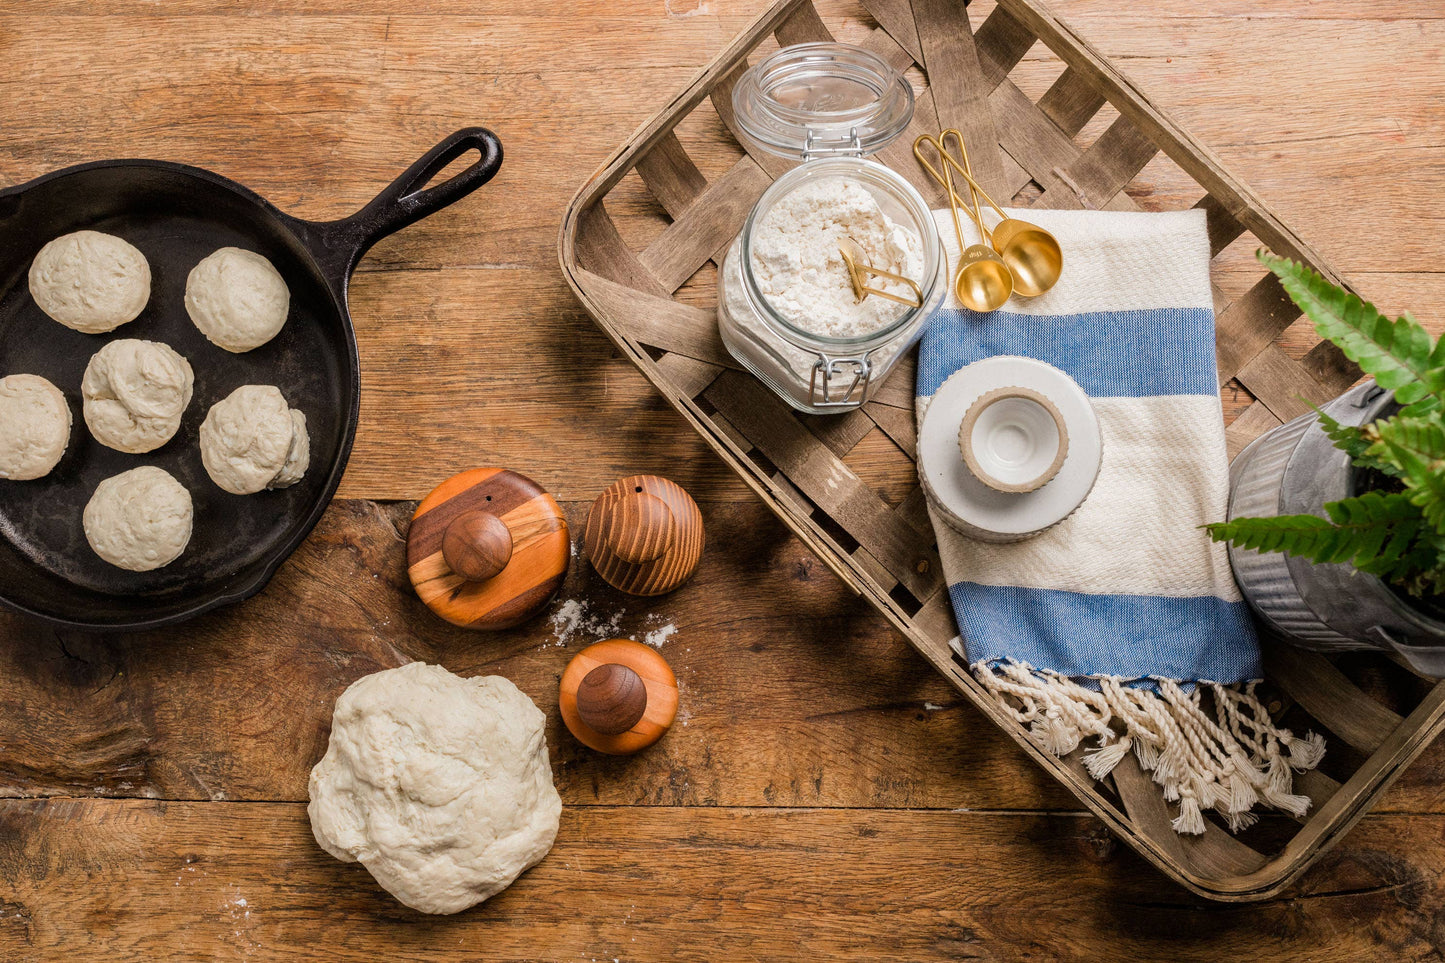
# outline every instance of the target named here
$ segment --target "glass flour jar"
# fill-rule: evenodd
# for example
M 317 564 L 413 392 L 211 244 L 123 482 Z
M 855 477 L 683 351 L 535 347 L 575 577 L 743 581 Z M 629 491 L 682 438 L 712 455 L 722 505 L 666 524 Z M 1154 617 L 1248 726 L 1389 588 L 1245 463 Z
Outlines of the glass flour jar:
M 947 295 L 946 259 L 937 228 L 925 200 L 904 177 L 867 157 L 896 139 L 906 129 L 914 110 L 913 91 L 901 74 L 876 55 L 859 47 L 834 43 L 812 43 L 787 47 L 748 70 L 733 89 L 733 104 L 739 127 L 764 151 L 804 162 L 777 179 L 754 206 L 719 270 L 718 318 L 720 334 L 731 355 L 793 407 L 808 413 L 842 413 L 859 407 L 874 395 L 904 353 L 919 339 L 928 319 Z M 897 305 L 897 314 L 874 329 L 837 337 L 812 331 L 791 320 L 763 293 L 754 243 L 771 210 L 799 190 L 814 189 L 831 178 L 850 182 L 866 190 L 888 221 L 917 235 L 921 246 L 921 272 L 911 279 L 919 285 L 919 306 Z

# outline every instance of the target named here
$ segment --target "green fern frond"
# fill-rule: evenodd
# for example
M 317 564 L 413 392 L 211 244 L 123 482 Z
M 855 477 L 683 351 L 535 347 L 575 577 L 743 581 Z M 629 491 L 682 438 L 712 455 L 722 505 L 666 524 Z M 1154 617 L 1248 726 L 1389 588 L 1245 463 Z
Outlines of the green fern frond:
M 1315 411 L 1323 429 L 1331 440 L 1334 447 L 1346 453 L 1356 467 L 1373 469 L 1387 474 L 1398 475 L 1400 470 L 1390 463 L 1371 454 L 1372 438 L 1367 435 L 1364 427 L 1347 425 L 1342 424 L 1322 409 L 1316 406 Z
M 1292 515 L 1258 518 L 1243 518 L 1205 526 L 1213 540 L 1232 542 L 1236 547 L 1263 552 L 1282 552 L 1318 563 L 1350 563 L 1361 570 L 1386 577 L 1396 577 L 1405 561 L 1418 562 L 1412 552 L 1424 522 L 1420 510 L 1404 493 L 1367 492 L 1363 495 L 1326 504 L 1329 519 L 1311 515 Z
M 1436 532 L 1445 535 L 1445 426 L 1439 420 L 1395 417 L 1369 426 L 1364 434 L 1374 442 L 1366 453 L 1372 457 L 1387 460 L 1399 466 L 1399 475 L 1405 482 L 1409 501 L 1421 510 L 1426 520 Z
M 1383 387 L 1394 392 L 1397 402 L 1407 406 L 1428 395 L 1445 398 L 1445 350 L 1436 345 L 1421 325 L 1408 315 L 1392 321 L 1354 294 L 1337 287 L 1306 266 L 1261 250 L 1256 257 L 1279 278 L 1284 289 L 1314 324 L 1320 336 L 1331 341 Z
M 1445 596 L 1445 535 L 1426 529 L 1408 557 L 1402 558 L 1396 573 L 1388 579 L 1413 596 L 1420 598 Z
M 1414 418 L 1423 418 L 1433 415 L 1440 415 L 1443 403 L 1441 398 L 1434 395 L 1427 395 L 1418 401 L 1406 406 L 1396 413 L 1397 417 Z M 1445 338 L 1442 338 L 1440 343 L 1445 344 Z
M 1368 492 L 1360 496 L 1326 504 L 1324 508 L 1341 531 L 1349 533 L 1340 537 L 1347 547 L 1341 549 L 1342 561 L 1350 561 L 1359 570 L 1393 579 L 1404 573 L 1417 558 L 1418 536 L 1430 530 L 1422 523 L 1420 508 L 1410 501 L 1405 493 Z

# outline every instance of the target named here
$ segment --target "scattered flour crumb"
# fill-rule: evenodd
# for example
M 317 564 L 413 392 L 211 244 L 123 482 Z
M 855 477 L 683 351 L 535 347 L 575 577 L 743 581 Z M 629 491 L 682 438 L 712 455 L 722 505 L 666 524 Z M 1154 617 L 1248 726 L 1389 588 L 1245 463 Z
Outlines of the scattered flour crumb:
M 625 610 L 620 610 L 607 617 L 593 611 L 591 603 L 577 599 L 566 599 L 548 619 L 553 631 L 553 646 L 566 646 L 579 634 L 592 641 L 618 634 Z
M 644 634 L 643 641 L 647 644 L 659 649 L 672 637 L 678 632 L 675 624 L 669 623 Z
M 925 701 L 923 705 L 924 709 L 931 712 L 935 711 L 939 711 L 945 708 L 943 705 Z

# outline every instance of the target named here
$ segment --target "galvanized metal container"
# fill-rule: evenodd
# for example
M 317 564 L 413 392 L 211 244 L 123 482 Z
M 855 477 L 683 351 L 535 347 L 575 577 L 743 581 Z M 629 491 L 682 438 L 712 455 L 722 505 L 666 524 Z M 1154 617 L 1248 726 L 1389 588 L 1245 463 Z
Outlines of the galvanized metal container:
M 1320 564 L 1278 553 L 1262 553 L 1229 547 L 1229 556 L 1243 594 L 1267 626 L 1301 647 L 1322 651 L 1373 649 L 1397 653 L 1420 673 L 1445 678 L 1445 624 L 1412 607 L 1380 579 L 1345 564 Z M 1236 459 L 1231 470 L 1230 518 L 1304 514 L 1326 515 L 1323 504 L 1356 495 L 1360 474 L 1345 453 L 1334 447 L 1313 413 L 1300 416 L 1253 441 Z M 1324 406 L 1324 410 L 1343 424 L 1362 425 L 1380 418 L 1394 404 L 1392 395 L 1369 380 Z

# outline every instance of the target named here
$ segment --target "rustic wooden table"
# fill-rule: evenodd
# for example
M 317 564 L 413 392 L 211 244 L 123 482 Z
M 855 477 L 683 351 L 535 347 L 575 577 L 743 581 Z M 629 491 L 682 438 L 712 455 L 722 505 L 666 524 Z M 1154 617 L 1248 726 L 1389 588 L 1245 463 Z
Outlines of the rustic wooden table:
M 508 151 L 503 173 L 478 195 L 382 244 L 364 261 L 351 292 L 364 372 L 361 429 L 339 501 L 260 598 L 167 632 L 108 639 L 68 635 L 5 615 L 0 632 L 0 959 L 415 959 L 1134 958 L 1416 959 L 1445 954 L 1438 917 L 1445 902 L 1445 751 L 1429 750 L 1376 809 L 1287 896 L 1255 906 L 1216 906 L 1188 896 L 1138 860 L 965 703 L 776 523 L 606 342 L 567 293 L 554 258 L 560 212 L 581 178 L 763 7 L 765 0 L 575 0 L 566 4 L 359 0 L 174 0 L 165 5 L 13 0 L 0 9 L 0 183 L 18 183 L 55 167 L 111 156 L 159 156 L 216 169 L 309 219 L 348 214 L 446 132 L 480 122 L 498 131 Z M 1438 330 L 1445 311 L 1440 235 L 1445 223 L 1445 20 L 1438 0 L 1155 1 L 1057 0 L 1056 7 L 1170 109 L 1386 311 L 1410 308 Z M 412 659 L 512 678 L 552 716 L 548 742 L 566 809 L 553 853 L 502 896 L 455 918 L 424 918 L 391 901 L 360 867 L 331 860 L 313 842 L 305 814 L 307 772 L 324 750 L 333 698 L 357 676 Z M 677 593 L 649 602 L 622 597 L 579 568 L 558 599 L 586 603 L 587 628 L 546 620 L 498 635 L 469 634 L 436 620 L 409 591 L 401 543 L 412 504 L 448 474 L 485 463 L 519 468 L 551 488 L 578 524 L 590 499 L 623 473 L 659 471 L 687 486 L 702 504 L 710 542 L 696 579 Z M 606 622 L 623 635 L 677 629 L 663 646 L 684 691 L 679 723 L 659 746 L 633 759 L 601 758 L 581 748 L 556 721 L 556 682 L 564 664 Z

